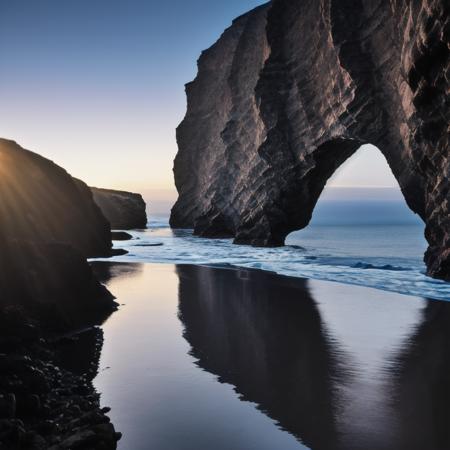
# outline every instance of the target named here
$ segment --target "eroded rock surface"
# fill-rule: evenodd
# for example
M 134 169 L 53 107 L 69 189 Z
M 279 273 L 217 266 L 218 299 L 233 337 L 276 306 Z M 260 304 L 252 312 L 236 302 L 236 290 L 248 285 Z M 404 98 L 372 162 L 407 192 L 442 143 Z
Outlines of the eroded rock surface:
M 146 205 L 141 195 L 139 194 L 124 191 L 96 188 L 91 188 L 95 201 L 102 211 L 104 215 L 109 221 L 113 229 L 127 229 L 146 228 L 147 224 Z
M 179 148 L 174 169 L 179 198 L 171 214 L 171 227 L 193 227 L 196 234 L 209 237 L 233 236 L 236 243 L 268 246 L 283 245 L 286 235 L 309 224 L 314 206 L 328 179 L 341 164 L 366 142 L 377 146 L 386 158 L 400 186 L 408 206 L 424 220 L 429 244 L 425 259 L 430 275 L 450 279 L 449 148 L 450 6 L 443 0 L 402 1 L 372 0 L 274 0 L 235 20 L 216 43 L 200 56 L 198 77 L 186 86 L 188 106 L 186 117 L 176 131 Z

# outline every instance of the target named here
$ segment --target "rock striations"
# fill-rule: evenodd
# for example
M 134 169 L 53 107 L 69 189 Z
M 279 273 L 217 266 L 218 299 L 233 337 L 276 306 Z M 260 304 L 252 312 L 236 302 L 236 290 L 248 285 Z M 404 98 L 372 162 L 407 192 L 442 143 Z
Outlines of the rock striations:
M 146 228 L 147 224 L 146 205 L 141 195 L 129 192 L 107 189 L 103 189 L 92 187 L 91 190 L 93 194 L 94 200 L 110 223 L 113 229 L 131 229 Z
M 310 221 L 314 207 L 328 179 L 340 165 L 364 143 L 376 145 L 386 158 L 410 208 L 424 220 L 429 244 L 425 259 L 430 275 L 450 279 L 449 149 L 450 7 L 444 0 L 401 1 L 373 0 L 274 0 L 235 20 L 216 43 L 200 56 L 197 79 L 187 85 L 187 114 L 176 132 L 179 148 L 174 167 L 179 198 L 172 211 L 171 227 L 193 227 L 196 234 L 209 237 L 232 236 L 237 243 L 267 246 L 282 245 L 288 233 L 306 226 Z

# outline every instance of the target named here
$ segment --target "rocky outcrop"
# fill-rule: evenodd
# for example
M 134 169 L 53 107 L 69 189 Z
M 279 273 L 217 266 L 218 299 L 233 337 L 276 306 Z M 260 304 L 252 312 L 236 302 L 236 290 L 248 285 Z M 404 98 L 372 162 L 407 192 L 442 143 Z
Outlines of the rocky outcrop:
M 116 306 L 112 296 L 94 277 L 85 258 L 96 256 L 109 256 L 111 252 L 111 230 L 109 224 L 93 200 L 90 190 L 83 182 L 73 178 L 63 169 L 45 158 L 22 148 L 14 142 L 0 139 L 0 265 L 2 269 L 0 275 L 0 307 L 20 306 L 36 319 L 44 319 L 54 327 L 64 329 L 86 325 L 115 310 Z
M 44 328 L 17 309 L 11 309 L 0 313 L 0 449 L 17 450 L 56 450 L 82 448 L 96 450 L 113 450 L 117 448 L 117 441 L 121 436 L 115 429 L 106 414 L 110 409 L 100 407 L 100 396 L 95 390 L 92 381 L 98 372 L 100 354 L 103 340 L 102 331 L 98 328 L 92 328 L 75 335 L 60 337 L 48 333 Z
M 86 326 L 101 315 L 110 313 L 117 307 L 111 295 L 94 277 L 85 257 L 110 255 L 112 246 L 110 226 L 94 202 L 89 188 L 82 182 L 71 177 L 66 171 L 45 158 L 22 148 L 14 142 L 0 139 L 0 268 L 0 309 L 11 305 L 23 308 L 36 319 L 48 318 L 53 327 L 65 329 L 69 327 Z
M 192 227 L 198 236 L 233 236 L 237 243 L 267 246 L 282 245 L 288 233 L 307 226 L 316 203 L 328 179 L 340 165 L 365 143 L 376 145 L 386 158 L 400 186 L 408 206 L 424 220 L 429 244 L 425 259 L 430 275 L 450 279 L 450 247 L 449 180 L 450 166 L 448 125 L 450 121 L 449 90 L 450 65 L 449 58 L 450 21 L 448 3 L 442 0 L 403 1 L 369 0 L 274 0 L 235 20 L 218 41 L 199 58 L 197 78 L 186 86 L 188 107 L 186 116 L 176 131 L 179 148 L 174 167 L 179 198 L 172 211 L 171 227 Z
M 24 241 L 9 241 L 0 244 L 0 265 L 2 269 L 0 273 L 0 316 L 3 310 L 11 307 L 23 309 L 28 315 L 49 329 L 56 331 L 64 331 L 88 326 L 100 322 L 118 308 L 114 298 L 104 286 L 98 282 L 85 258 L 75 249 L 66 244 L 54 243 L 35 243 Z
M 146 228 L 147 224 L 146 205 L 141 195 L 139 194 L 123 191 L 95 188 L 91 188 L 93 193 L 94 200 L 110 223 L 113 229 L 127 229 Z
M 21 147 L 14 142 L 0 138 L 0 449 L 63 449 L 74 448 L 115 449 L 119 435 L 100 406 L 99 398 L 91 382 L 96 372 L 93 361 L 88 360 L 85 373 L 77 373 L 58 361 L 58 355 L 68 356 L 65 348 L 60 348 L 61 335 L 100 323 L 118 308 L 114 298 L 94 276 L 86 257 L 111 255 L 111 227 L 93 200 L 90 190 L 84 183 L 71 177 L 67 172 L 50 161 Z M 98 358 L 101 345 L 99 330 L 91 330 L 97 338 L 88 349 Z M 84 350 L 72 348 L 67 353 L 83 350 L 83 356 L 89 355 Z
M 24 149 L 12 141 L 0 139 L 0 242 L 9 242 L 13 240 L 25 241 L 39 244 L 53 242 L 65 243 L 73 247 L 85 257 L 108 256 L 112 247 L 110 226 L 93 200 L 92 193 L 86 184 L 72 177 L 61 167 L 35 153 Z
M 109 314 L 117 308 L 111 295 L 94 277 L 85 257 L 110 256 L 112 243 L 110 226 L 93 200 L 90 190 L 84 183 L 71 177 L 66 171 L 45 158 L 22 148 L 14 142 L 0 139 L 0 268 L 0 308 L 14 306 L 23 308 L 37 320 L 46 319 L 56 328 L 66 329 L 72 327 L 84 326 L 98 319 L 99 315 Z

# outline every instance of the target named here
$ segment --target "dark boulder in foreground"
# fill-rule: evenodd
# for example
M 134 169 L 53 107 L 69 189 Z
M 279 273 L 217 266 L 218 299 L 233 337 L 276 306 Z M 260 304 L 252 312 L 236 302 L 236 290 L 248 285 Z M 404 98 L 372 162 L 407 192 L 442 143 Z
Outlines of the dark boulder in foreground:
M 112 247 L 110 226 L 93 200 L 92 193 L 86 184 L 72 177 L 62 168 L 42 156 L 24 149 L 13 141 L 0 139 L 0 239 L 5 240 L 22 240 L 40 244 L 46 242 L 60 242 L 68 244 L 75 248 L 86 257 L 108 256 Z
M 145 202 L 140 194 L 123 191 L 97 188 L 92 187 L 92 190 L 95 202 L 100 208 L 105 216 L 109 221 L 113 229 L 126 229 L 147 228 L 147 223 L 146 206 Z
M 179 151 L 175 160 L 174 172 L 179 198 L 172 211 L 171 226 L 179 228 L 194 228 L 196 234 L 209 237 L 234 236 L 236 243 L 270 246 L 282 245 L 289 232 L 308 226 L 316 203 L 328 179 L 342 163 L 367 142 L 377 146 L 386 158 L 409 206 L 426 224 L 425 234 L 429 244 L 425 259 L 430 275 L 450 279 L 450 165 L 448 125 L 450 121 L 449 93 L 450 53 L 450 5 L 444 0 L 395 1 L 327 0 L 274 0 L 235 20 L 216 43 L 199 58 L 197 78 L 186 86 L 188 103 L 187 113 L 177 132 Z

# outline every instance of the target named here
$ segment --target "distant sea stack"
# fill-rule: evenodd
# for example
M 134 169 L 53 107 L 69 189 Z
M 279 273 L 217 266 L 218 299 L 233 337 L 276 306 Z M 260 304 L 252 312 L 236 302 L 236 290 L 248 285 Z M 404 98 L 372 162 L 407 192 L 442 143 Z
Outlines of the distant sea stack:
M 194 228 L 195 234 L 208 237 L 233 236 L 236 243 L 269 246 L 283 245 L 286 235 L 308 225 L 315 205 L 328 179 L 342 163 L 367 142 L 377 146 L 386 158 L 410 208 L 422 218 L 426 226 L 425 235 L 430 245 L 424 258 L 430 275 L 450 280 L 450 165 L 448 125 L 450 121 L 449 75 L 450 71 L 450 5 L 444 0 L 401 1 L 323 0 L 274 0 L 236 19 L 215 44 L 200 55 L 197 78 L 186 86 L 188 108 L 185 118 L 176 131 L 179 150 L 175 160 L 174 171 L 179 198 L 172 211 L 170 222 L 174 228 Z
M 93 194 L 94 200 L 110 223 L 113 229 L 141 229 L 147 227 L 146 203 L 140 194 L 123 191 L 97 188 L 93 187 L 91 189 Z

